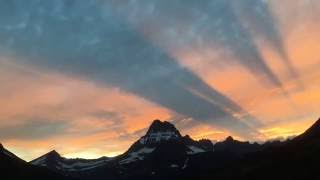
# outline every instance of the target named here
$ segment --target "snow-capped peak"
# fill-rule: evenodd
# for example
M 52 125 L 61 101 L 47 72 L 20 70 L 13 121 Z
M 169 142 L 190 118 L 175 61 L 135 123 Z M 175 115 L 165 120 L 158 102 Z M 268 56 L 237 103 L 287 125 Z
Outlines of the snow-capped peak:
M 157 153 L 161 152 L 164 155 L 163 153 L 169 153 L 171 157 L 171 155 L 176 153 L 181 154 L 187 155 L 200 153 L 204 152 L 213 151 L 213 145 L 211 141 L 205 139 L 198 141 L 193 140 L 190 136 L 186 135 L 187 136 L 181 136 L 180 132 L 176 128 L 174 125 L 166 121 L 154 120 L 150 126 L 146 134 L 143 136 L 130 147 L 121 160 L 121 164 L 135 161 L 144 159 L 151 154 Z
M 59 153 L 55 150 L 53 150 L 44 155 L 30 162 L 35 165 L 46 166 L 49 164 L 53 163 L 51 162 L 56 162 L 61 160 L 62 158 Z
M 57 151 L 54 150 L 32 161 L 31 160 L 31 164 L 35 165 L 48 167 L 52 169 L 58 170 L 69 171 L 82 171 L 105 165 L 107 163 L 112 159 L 107 157 L 102 157 L 97 159 L 93 159 L 91 160 L 76 158 L 78 159 L 70 159 L 62 157 Z
M 168 140 L 181 138 L 181 136 L 180 132 L 176 129 L 174 125 L 169 122 L 166 121 L 154 120 L 152 124 L 150 126 L 145 136 L 144 136 L 139 140 L 140 144 L 150 144 L 157 143 L 159 142 Z

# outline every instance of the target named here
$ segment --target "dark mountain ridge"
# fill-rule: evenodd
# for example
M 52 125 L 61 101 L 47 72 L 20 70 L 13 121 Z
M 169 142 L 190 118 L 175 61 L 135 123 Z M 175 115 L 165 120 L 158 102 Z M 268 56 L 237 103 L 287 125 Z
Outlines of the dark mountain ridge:
M 104 157 L 94 160 L 72 159 L 68 159 L 60 156 L 56 151 L 52 151 L 30 162 L 35 165 L 46 167 L 56 172 L 83 179 L 95 177 L 96 179 L 106 177 L 110 177 L 110 172 L 113 172 L 112 178 L 119 177 L 123 178 L 137 176 L 135 175 L 143 176 L 151 174 L 157 171 L 162 171 L 160 172 L 176 169 L 181 169 L 188 157 L 200 153 L 209 152 L 213 152 L 213 145 L 211 141 L 205 139 L 197 141 L 193 140 L 189 135 L 182 136 L 175 126 L 169 122 L 157 120 L 154 120 L 147 131 L 145 135 L 138 140 L 123 154 L 113 158 L 108 158 Z
M 12 173 L 16 168 L 21 176 L 26 175 L 26 169 L 30 170 L 35 178 L 50 176 L 44 179 L 54 179 L 61 175 L 60 179 L 71 177 L 83 180 L 96 180 L 109 179 L 120 180 L 143 179 L 225 179 L 259 179 L 263 180 L 276 179 L 290 179 L 294 180 L 307 179 L 319 179 L 320 177 L 316 172 L 318 167 L 320 147 L 320 118 L 308 129 L 300 135 L 292 139 L 282 142 L 278 141 L 268 142 L 262 144 L 238 141 L 234 139 L 230 136 L 224 140 L 213 145 L 210 140 L 203 140 L 195 141 L 189 135 L 182 136 L 175 126 L 169 122 L 163 122 L 156 120 L 151 124 L 145 135 L 138 140 L 123 154 L 113 158 L 102 157 L 97 159 L 90 160 L 82 159 L 70 159 L 62 157 L 59 153 L 54 150 L 32 161 L 28 164 L 8 151 L 0 144 L 0 168 L 5 171 L 10 167 Z M 20 174 L 19 169 L 23 169 Z M 11 165 L 11 166 L 6 166 L 2 164 Z
M 90 169 L 96 168 L 100 166 L 102 166 L 107 162 L 111 160 L 111 158 L 105 157 L 101 157 L 97 159 L 84 159 L 80 158 L 70 159 L 63 157 L 57 152 L 57 151 L 53 150 L 48 153 L 34 160 L 30 161 L 31 164 L 48 168 L 56 172 L 62 172 L 67 173 L 65 172 L 70 172 L 70 174 L 73 174 L 73 172 L 89 170 Z
M 31 165 L 18 157 L 6 149 L 4 148 L 2 144 L 0 144 L 0 177 L 4 179 L 27 179 L 40 180 L 44 179 L 49 180 L 70 180 L 75 178 L 68 177 L 59 173 L 56 173 L 46 168 Z
M 262 180 L 279 179 L 301 180 L 308 179 L 320 179 L 320 175 L 316 173 L 318 168 L 318 163 L 320 160 L 319 151 L 320 153 L 320 118 L 312 126 L 299 136 L 276 145 L 267 147 L 259 151 L 250 154 L 245 158 L 239 161 L 235 161 L 232 165 L 220 172 L 218 176 L 210 176 L 210 178 L 223 177 L 223 179 L 258 179 Z

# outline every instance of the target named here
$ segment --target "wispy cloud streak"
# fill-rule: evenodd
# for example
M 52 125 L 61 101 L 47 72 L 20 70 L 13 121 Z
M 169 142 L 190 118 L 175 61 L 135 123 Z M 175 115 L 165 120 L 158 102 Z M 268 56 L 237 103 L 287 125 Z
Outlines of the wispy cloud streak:
M 185 48 L 199 49 L 210 46 L 213 44 L 217 44 L 223 48 L 225 55 L 218 61 L 224 61 L 223 64 L 231 64 L 227 61 L 233 60 L 237 63 L 239 63 L 265 82 L 268 82 L 277 87 L 282 88 L 282 83 L 269 66 L 267 61 L 261 56 L 259 47 L 256 44 L 254 35 L 259 35 L 269 40 L 282 57 L 290 73 L 294 78 L 298 78 L 298 74 L 293 67 L 288 58 L 282 41 L 281 34 L 278 30 L 277 25 L 267 4 L 263 1 L 238 0 L 240 1 L 223 0 L 203 1 L 199 2 L 195 1 L 185 1 L 177 0 L 168 2 L 154 0 L 146 2 L 132 1 L 132 3 L 123 3 L 118 1 L 114 1 L 114 5 L 119 13 L 127 17 L 128 21 L 155 40 L 155 42 L 163 47 L 171 50 Z M 227 58 L 226 54 L 231 54 L 236 58 Z

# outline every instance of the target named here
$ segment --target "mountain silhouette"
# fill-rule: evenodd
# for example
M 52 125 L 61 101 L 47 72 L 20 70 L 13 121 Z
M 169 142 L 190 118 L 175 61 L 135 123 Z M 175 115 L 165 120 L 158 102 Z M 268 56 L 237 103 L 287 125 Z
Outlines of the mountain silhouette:
M 70 159 L 64 157 L 54 150 L 28 163 L 19 158 L 7 150 L 0 144 L 0 165 L 1 175 L 7 179 L 23 178 L 40 179 L 59 179 L 100 180 L 104 179 L 123 180 L 148 179 L 156 180 L 165 179 L 173 180 L 180 179 L 196 179 L 200 180 L 215 179 L 219 179 L 231 180 L 235 179 L 252 180 L 258 179 L 262 180 L 279 179 L 301 180 L 304 179 L 319 179 L 320 175 L 317 172 L 318 167 L 320 147 L 320 119 L 303 133 L 290 140 L 267 142 L 262 144 L 239 141 L 230 136 L 223 141 L 214 144 L 209 140 L 204 139 L 198 141 L 194 140 L 188 135 L 182 136 L 178 129 L 171 123 L 166 121 L 154 120 L 146 132 L 146 134 L 139 139 L 124 153 L 118 156 L 112 158 L 104 157 L 89 160 L 80 158 Z
M 319 141 L 320 137 L 320 117 L 314 124 L 303 133 L 300 135 L 296 137 L 292 140 L 292 142 L 297 144 L 316 143 L 320 143 Z
M 150 126 L 146 134 L 133 144 L 129 149 L 127 153 L 133 152 L 143 148 L 147 151 L 153 149 L 152 151 L 156 149 L 158 150 L 164 148 L 165 145 L 170 144 L 173 146 L 180 146 L 176 149 L 183 149 L 183 153 L 187 154 L 191 154 L 196 153 L 208 151 L 213 151 L 213 146 L 212 142 L 208 140 L 204 140 L 196 141 L 191 138 L 187 135 L 183 137 L 173 124 L 166 121 L 162 122 L 159 120 L 154 120 Z M 170 152 L 175 150 L 173 147 L 168 149 Z
M 4 148 L 2 144 L 0 144 L 0 178 L 3 179 L 23 179 L 44 180 L 42 179 L 51 180 L 67 180 L 76 179 L 74 178 L 68 177 L 59 173 L 54 172 L 46 168 L 31 165 L 18 157 L 6 149 Z
M 145 135 L 136 141 L 125 153 L 113 158 L 102 157 L 98 159 L 89 160 L 81 159 L 70 159 L 63 157 L 57 152 L 54 150 L 30 162 L 31 164 L 48 168 L 52 171 L 83 179 L 90 179 L 94 177 L 98 179 L 107 177 L 112 178 L 126 178 L 138 176 L 146 176 L 151 175 L 157 171 L 165 172 L 183 168 L 186 161 L 190 156 L 207 152 L 213 152 L 213 143 L 209 140 L 203 139 L 198 141 L 194 140 L 188 135 L 182 136 L 175 126 L 171 123 L 166 121 L 154 120 L 149 127 Z
M 242 142 L 237 140 L 234 140 L 233 137 L 229 136 L 230 137 L 227 137 L 225 141 L 221 142 L 217 142 L 214 146 L 215 153 L 216 152 L 227 152 L 236 154 L 241 155 L 247 154 L 248 153 L 255 152 L 262 148 L 262 146 L 257 143 Z
M 56 172 L 74 172 L 92 169 L 97 167 L 102 166 L 107 162 L 111 160 L 111 159 L 107 157 L 103 157 L 96 159 L 90 159 L 90 160 L 78 158 L 72 159 L 65 158 L 60 155 L 57 151 L 53 150 L 48 153 L 38 158 L 31 161 L 30 163 L 34 165 L 41 166 L 48 168 Z
M 223 179 L 258 179 L 262 180 L 279 179 L 301 180 L 306 179 L 319 179 L 320 177 L 319 173 L 317 173 L 318 165 L 320 158 L 319 154 L 320 150 L 320 120 L 317 120 L 312 126 L 299 136 L 281 143 L 272 143 L 258 151 L 250 154 L 245 158 L 239 161 L 236 161 L 223 172 L 219 173 L 219 177 L 223 177 Z

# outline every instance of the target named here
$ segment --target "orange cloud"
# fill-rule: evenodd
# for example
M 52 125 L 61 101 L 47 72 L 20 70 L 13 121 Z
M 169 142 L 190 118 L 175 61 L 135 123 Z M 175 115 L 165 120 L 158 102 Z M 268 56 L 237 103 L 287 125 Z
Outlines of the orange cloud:
M 313 16 L 316 15 L 307 9 L 320 7 L 320 4 L 317 5 L 304 7 L 288 1 L 285 2 L 286 6 L 279 6 L 279 1 L 273 2 L 277 7 L 272 7 L 276 16 L 279 21 L 280 28 L 287 53 L 294 67 L 299 74 L 299 79 L 294 79 L 290 77 L 280 56 L 271 44 L 256 37 L 256 44 L 259 48 L 260 52 L 272 70 L 282 81 L 284 90 L 288 92 L 289 97 L 283 96 L 281 89 L 269 86 L 262 82 L 250 72 L 237 64 L 221 65 L 229 59 L 238 57 L 226 56 L 222 56 L 219 52 L 219 46 L 212 44 L 208 44 L 200 48 L 188 47 L 171 52 L 176 59 L 201 77 L 206 82 L 213 87 L 229 97 L 260 120 L 266 126 L 259 131 L 266 136 L 260 138 L 265 139 L 279 137 L 285 137 L 298 134 L 302 132 L 307 128 L 311 121 L 317 118 L 316 112 L 319 107 L 320 77 L 318 70 L 320 67 L 320 59 L 318 53 L 320 50 L 318 43 L 320 40 L 320 27 L 315 22 Z M 288 16 L 300 12 L 301 17 L 294 21 L 289 21 Z M 304 89 L 299 89 L 299 82 L 303 83 Z M 285 128 L 288 123 L 293 125 L 291 127 Z M 288 11 L 286 4 L 290 4 Z

